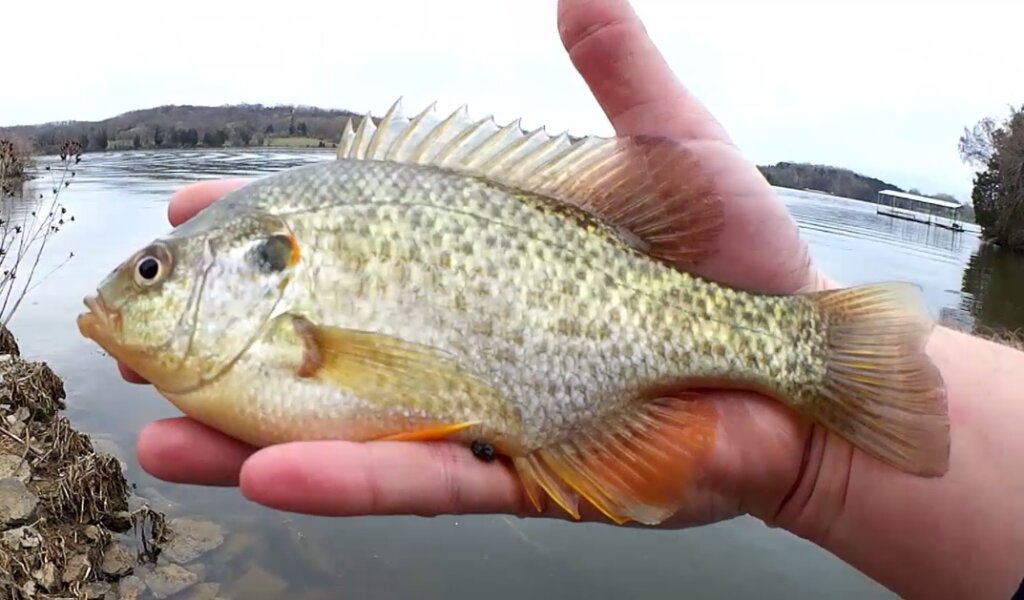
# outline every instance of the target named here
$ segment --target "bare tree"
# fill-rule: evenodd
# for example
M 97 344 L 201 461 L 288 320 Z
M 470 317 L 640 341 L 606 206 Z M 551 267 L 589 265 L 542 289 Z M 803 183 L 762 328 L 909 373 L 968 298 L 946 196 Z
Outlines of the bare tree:
M 81 161 L 82 147 L 77 140 L 63 142 L 59 150 L 60 161 L 56 169 L 46 165 L 43 169 L 50 174 L 51 194 L 47 201 L 45 193 L 35 197 L 35 192 L 30 193 L 26 199 L 24 191 L 28 186 L 8 186 L 6 179 L 11 175 L 0 168 L 0 189 L 11 189 L 12 193 L 0 193 L 0 326 L 6 327 L 28 293 L 44 279 L 67 263 L 72 258 L 73 253 L 39 280 L 35 281 L 39 264 L 48 242 L 66 223 L 74 220 L 60 200 L 61 192 L 69 186 L 75 175 L 74 167 Z
M 998 127 L 994 119 L 987 117 L 982 119 L 971 128 L 965 127 L 958 144 L 958 150 L 962 161 L 968 164 L 979 167 L 986 165 L 995 152 L 995 138 Z

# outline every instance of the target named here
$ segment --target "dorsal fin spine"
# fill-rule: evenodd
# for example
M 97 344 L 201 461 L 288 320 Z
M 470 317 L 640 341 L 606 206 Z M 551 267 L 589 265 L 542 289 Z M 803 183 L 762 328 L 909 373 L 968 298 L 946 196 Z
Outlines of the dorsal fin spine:
M 429 132 L 420 143 L 410 158 L 412 161 L 417 163 L 421 161 L 428 148 L 443 134 L 460 115 L 465 116 L 468 108 L 464 105 L 454 111 L 445 119 L 433 128 Z
M 401 97 L 376 124 L 368 112 L 355 127 L 351 119 L 346 123 L 337 151 L 338 160 L 384 160 L 442 168 L 478 177 L 583 210 L 619 231 L 625 243 L 677 268 L 688 269 L 717 249 L 717 236 L 725 221 L 710 175 L 686 143 L 654 136 L 585 137 L 574 139 L 565 131 L 553 136 L 543 127 L 527 132 L 521 128 L 521 118 L 499 127 L 492 115 L 473 121 L 464 104 L 443 119 L 437 119 L 435 102 L 412 118 L 400 116 Z
M 388 129 L 402 103 L 400 97 L 390 108 L 381 120 L 369 141 L 365 156 L 371 159 L 376 157 L 377 148 L 381 145 L 385 136 L 387 135 Z M 392 144 L 392 147 L 400 147 L 400 142 Z M 406 128 L 407 132 L 412 128 Z

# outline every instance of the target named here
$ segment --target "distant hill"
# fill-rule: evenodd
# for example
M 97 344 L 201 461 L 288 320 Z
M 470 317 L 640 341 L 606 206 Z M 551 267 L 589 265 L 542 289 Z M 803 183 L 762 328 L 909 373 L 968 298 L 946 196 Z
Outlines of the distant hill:
M 802 163 L 781 162 L 770 166 L 757 166 L 772 185 L 781 187 L 822 191 L 838 196 L 875 202 L 878 192 L 886 189 L 900 191 L 906 191 L 896 185 L 846 169 L 831 166 Z
M 357 114 L 347 111 L 288 105 L 266 106 L 259 104 L 241 104 L 218 106 L 170 105 L 128 112 L 100 121 L 70 121 L 0 128 L 0 137 L 11 137 L 32 140 L 38 152 L 51 153 L 64 141 L 70 139 L 78 140 L 87 151 L 126 149 L 173 148 L 270 145 L 309 146 L 330 146 L 337 143 L 346 119 Z
M 804 163 L 780 162 L 771 166 L 758 165 L 759 169 L 771 185 L 793 189 L 825 192 L 833 195 L 876 203 L 879 191 L 892 190 L 944 200 L 959 202 L 963 207 L 959 218 L 970 223 L 975 221 L 973 206 L 969 203 L 963 203 L 950 194 L 943 193 L 925 194 L 916 189 L 905 190 L 894 184 L 860 174 L 848 169 L 824 165 Z

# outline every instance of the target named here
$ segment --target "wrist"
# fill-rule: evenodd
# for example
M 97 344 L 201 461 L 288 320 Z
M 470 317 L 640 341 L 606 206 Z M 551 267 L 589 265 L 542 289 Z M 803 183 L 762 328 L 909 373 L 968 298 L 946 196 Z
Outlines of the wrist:
M 949 597 L 1008 598 L 1014 593 L 1024 572 L 1024 471 L 1018 465 L 1024 453 L 1024 407 L 1014 375 L 1024 373 L 1024 354 L 1002 345 L 938 326 L 927 348 L 945 380 L 950 413 L 952 444 L 949 471 L 941 478 L 920 478 L 896 471 L 853 449 L 846 441 L 817 427 L 809 437 L 804 464 L 795 486 L 769 521 L 815 543 L 904 597 Z

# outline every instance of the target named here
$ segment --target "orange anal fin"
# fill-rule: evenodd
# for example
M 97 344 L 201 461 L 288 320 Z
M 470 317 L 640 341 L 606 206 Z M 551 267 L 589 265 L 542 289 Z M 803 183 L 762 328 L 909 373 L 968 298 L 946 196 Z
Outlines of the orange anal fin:
M 544 490 L 551 499 L 575 518 L 580 518 L 576 497 L 581 497 L 618 525 L 633 521 L 651 525 L 661 523 L 681 507 L 701 474 L 702 462 L 715 447 L 717 414 L 707 403 L 681 398 L 660 398 L 641 405 L 635 405 L 615 417 L 607 418 L 575 437 L 513 461 L 534 506 L 539 508 L 538 488 Z
M 377 438 L 378 441 L 430 441 L 443 439 L 455 433 L 479 424 L 479 420 L 454 424 L 444 424 L 432 425 L 388 435 L 383 437 Z

